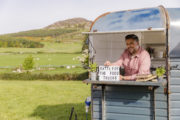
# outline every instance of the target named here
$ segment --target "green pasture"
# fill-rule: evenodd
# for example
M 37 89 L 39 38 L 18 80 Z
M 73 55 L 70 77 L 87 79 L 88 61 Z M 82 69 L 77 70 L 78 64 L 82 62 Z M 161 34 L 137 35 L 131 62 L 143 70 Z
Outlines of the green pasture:
M 85 119 L 85 109 L 84 102 L 86 97 L 90 96 L 90 85 L 83 84 L 82 82 L 78 81 L 44 81 L 0 81 L 0 120 L 68 120 L 70 115 L 71 107 L 74 107 L 76 112 L 78 116 L 78 120 L 82 120 Z M 90 113 L 89 115 L 89 120 L 90 120 Z
M 0 54 L 0 65 L 1 69 L 3 67 L 11 67 L 9 68 L 17 67 L 21 66 L 24 60 L 27 56 L 32 55 L 32 56 L 34 59 L 34 63 L 35 63 L 34 67 L 35 67 L 42 66 L 40 67 L 46 66 L 47 68 L 47 66 L 51 67 L 51 66 L 72 65 L 79 65 L 80 67 L 80 62 L 76 60 L 73 60 L 74 57 L 80 56 L 80 54 L 63 54 L 65 53 L 59 54 L 49 54 L 51 53 L 43 54 L 13 54 L 7 53 L 5 54 Z
M 82 48 L 82 42 L 77 42 L 63 43 L 47 42 L 41 42 L 45 45 L 44 46 L 43 48 L 14 48 L 16 47 L 8 48 L 0 48 L 0 53 L 18 53 L 22 54 L 27 53 L 80 53 Z
M 0 73 L 13 73 L 11 72 L 15 70 L 15 68 L 20 67 L 22 66 L 24 59 L 30 55 L 34 58 L 34 70 L 31 72 L 34 73 L 55 74 L 66 73 L 82 73 L 86 71 L 82 68 L 79 67 L 81 67 L 81 63 L 78 61 L 72 59 L 74 58 L 81 55 L 80 51 L 81 53 L 82 44 L 81 42 L 71 43 L 58 43 L 44 42 L 45 46 L 44 48 L 0 48 Z M 68 65 L 70 68 L 71 69 L 66 68 Z
M 0 80 L 0 120 L 68 120 L 72 107 L 74 107 L 78 117 L 78 120 L 85 120 L 85 106 L 84 102 L 86 97 L 90 96 L 90 85 L 83 84 L 82 81 L 46 81 L 38 80 L 32 81 L 4 80 Z M 35 64 L 32 73 L 56 74 L 67 73 L 82 73 L 88 71 L 81 67 L 81 63 L 79 61 L 73 60 L 73 58 L 81 55 L 82 45 L 83 43 L 82 38 L 83 38 L 80 34 L 74 35 L 76 33 L 67 32 L 66 34 L 54 37 L 47 37 L 48 39 L 46 41 L 46 37 L 32 38 L 25 36 L 27 38 L 40 42 L 44 44 L 44 48 L 0 48 L 0 73 L 11 73 L 16 70 L 17 67 L 21 67 L 24 60 L 27 56 L 32 55 Z M 89 112 L 88 120 L 90 120 L 90 114 Z

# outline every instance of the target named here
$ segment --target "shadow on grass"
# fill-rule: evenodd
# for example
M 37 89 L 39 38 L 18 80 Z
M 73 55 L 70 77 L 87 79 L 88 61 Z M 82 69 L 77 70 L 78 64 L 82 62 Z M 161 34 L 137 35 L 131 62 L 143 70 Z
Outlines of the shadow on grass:
M 74 111 L 73 115 L 72 120 L 75 120 L 75 112 L 77 115 L 78 120 L 85 120 L 86 118 L 85 107 L 84 103 L 80 103 L 78 104 L 66 104 L 50 105 L 42 105 L 38 106 L 30 116 L 31 117 L 35 117 L 39 118 L 39 117 L 44 120 L 69 120 L 69 117 L 71 112 L 71 108 L 74 107 Z M 90 120 L 90 111 L 88 114 L 88 120 Z

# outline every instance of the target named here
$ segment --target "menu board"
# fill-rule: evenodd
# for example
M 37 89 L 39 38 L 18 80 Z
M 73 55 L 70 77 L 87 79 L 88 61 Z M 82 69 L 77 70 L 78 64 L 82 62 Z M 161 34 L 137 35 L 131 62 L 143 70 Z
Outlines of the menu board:
M 101 81 L 119 81 L 120 73 L 120 67 L 118 66 L 99 66 L 98 77 L 100 82 Z

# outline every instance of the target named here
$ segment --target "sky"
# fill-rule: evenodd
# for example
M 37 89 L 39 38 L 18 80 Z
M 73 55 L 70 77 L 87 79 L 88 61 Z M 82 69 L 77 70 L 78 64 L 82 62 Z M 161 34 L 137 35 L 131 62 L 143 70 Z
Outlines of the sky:
M 34 29 L 39 29 L 58 21 L 72 18 L 77 17 L 81 17 L 85 18 L 89 20 L 93 20 L 103 13 L 108 12 L 118 11 L 122 10 L 135 9 L 151 7 L 156 7 L 160 5 L 162 5 L 165 7 L 172 8 L 179 7 L 180 9 L 180 0 L 0 0 L 0 34 L 19 32 L 20 31 L 24 31 Z

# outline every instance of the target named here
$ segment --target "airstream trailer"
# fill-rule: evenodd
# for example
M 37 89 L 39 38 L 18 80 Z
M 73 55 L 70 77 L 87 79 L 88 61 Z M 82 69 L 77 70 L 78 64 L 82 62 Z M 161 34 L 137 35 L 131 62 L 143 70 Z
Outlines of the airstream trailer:
M 89 42 L 89 59 L 91 62 L 95 62 L 99 65 L 103 65 L 106 60 L 109 60 L 113 62 L 119 59 L 120 56 L 126 47 L 124 37 L 128 34 L 135 34 L 139 37 L 140 41 L 140 45 L 144 48 L 151 47 L 157 52 L 165 54 L 163 55 L 155 55 L 151 60 L 151 68 L 156 68 L 160 66 L 164 66 L 166 70 L 166 74 L 163 81 L 151 82 L 124 81 L 122 80 L 117 82 L 109 81 L 96 81 L 86 80 L 83 82 L 91 84 L 92 108 L 92 116 L 91 120 L 180 120 L 180 8 L 164 8 L 163 6 L 159 6 L 159 7 L 140 9 L 123 11 L 119 11 L 106 13 L 100 16 L 93 22 L 90 32 L 83 33 L 88 34 Z

